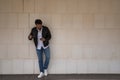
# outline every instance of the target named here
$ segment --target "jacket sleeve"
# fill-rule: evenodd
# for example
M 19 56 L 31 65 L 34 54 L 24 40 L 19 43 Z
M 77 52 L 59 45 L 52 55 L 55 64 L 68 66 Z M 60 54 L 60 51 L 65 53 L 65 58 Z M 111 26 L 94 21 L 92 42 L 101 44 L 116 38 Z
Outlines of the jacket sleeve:
M 29 36 L 33 36 L 33 28 L 28 36 L 28 39 L 31 40 L 34 38 Z
M 50 28 L 47 28 L 47 32 L 45 40 L 46 39 L 48 42 L 51 38 L 51 33 L 49 29 Z

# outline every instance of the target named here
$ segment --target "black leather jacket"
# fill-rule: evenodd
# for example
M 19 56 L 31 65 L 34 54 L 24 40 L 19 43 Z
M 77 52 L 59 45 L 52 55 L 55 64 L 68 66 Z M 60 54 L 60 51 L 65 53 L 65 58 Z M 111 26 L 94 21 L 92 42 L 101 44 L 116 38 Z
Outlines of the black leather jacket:
M 43 43 L 44 47 L 48 46 L 49 42 L 49 41 L 51 38 L 51 34 L 49 29 L 47 28 L 49 27 L 42 26 L 42 37 L 45 38 L 45 42 L 44 40 Z M 37 48 L 38 43 L 37 34 L 38 36 L 38 31 L 36 27 L 33 27 L 28 37 L 29 41 L 30 40 L 34 39 L 34 43 Z M 32 35 L 32 38 L 30 38 L 30 35 Z

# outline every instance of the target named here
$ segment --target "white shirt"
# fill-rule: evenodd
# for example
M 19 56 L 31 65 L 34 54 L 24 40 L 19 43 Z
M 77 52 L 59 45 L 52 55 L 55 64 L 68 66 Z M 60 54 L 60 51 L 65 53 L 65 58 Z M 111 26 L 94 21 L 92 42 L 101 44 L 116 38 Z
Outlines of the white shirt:
M 40 51 L 41 47 L 45 49 L 49 46 L 44 47 L 43 43 L 44 42 L 39 39 L 42 38 L 42 29 L 40 30 L 38 30 L 38 36 L 37 34 L 38 42 L 37 49 L 39 49 Z

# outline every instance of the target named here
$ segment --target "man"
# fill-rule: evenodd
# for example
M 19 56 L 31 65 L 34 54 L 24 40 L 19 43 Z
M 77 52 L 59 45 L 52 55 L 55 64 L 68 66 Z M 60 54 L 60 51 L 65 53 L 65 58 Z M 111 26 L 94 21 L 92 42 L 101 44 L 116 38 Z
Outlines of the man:
M 49 64 L 50 56 L 49 41 L 51 38 L 51 34 L 49 29 L 47 29 L 49 28 L 42 25 L 42 21 L 40 19 L 36 19 L 35 22 L 35 24 L 36 26 L 32 28 L 31 32 L 28 37 L 29 40 L 32 40 L 33 38 L 34 42 L 35 45 L 38 58 L 39 67 L 40 71 L 40 75 L 39 73 L 38 78 L 42 78 L 44 75 L 47 76 L 47 69 Z M 43 62 L 43 52 L 45 55 L 45 62 Z

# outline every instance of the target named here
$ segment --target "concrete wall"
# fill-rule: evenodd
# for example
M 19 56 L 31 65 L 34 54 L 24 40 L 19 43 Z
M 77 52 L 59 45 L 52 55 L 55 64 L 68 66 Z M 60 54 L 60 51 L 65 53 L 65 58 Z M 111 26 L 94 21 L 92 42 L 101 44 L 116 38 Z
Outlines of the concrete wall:
M 48 26 L 51 31 L 52 35 L 52 38 L 50 42 L 51 52 L 51 59 L 49 69 L 49 73 L 52 74 L 59 74 L 84 73 L 120 73 L 120 0 L 0 0 L 0 74 L 34 74 L 39 73 L 37 58 L 34 45 L 32 41 L 27 40 L 28 34 L 29 34 L 31 29 L 34 25 L 34 21 L 37 17 L 43 20 L 44 25 Z

